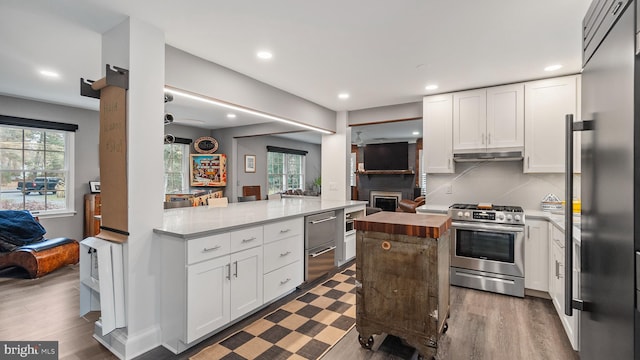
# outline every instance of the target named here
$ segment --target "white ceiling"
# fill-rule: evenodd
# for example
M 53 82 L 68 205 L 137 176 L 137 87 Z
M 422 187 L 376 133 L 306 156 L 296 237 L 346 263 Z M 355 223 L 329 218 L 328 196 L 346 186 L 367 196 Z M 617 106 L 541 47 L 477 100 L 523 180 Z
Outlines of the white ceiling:
M 79 96 L 79 78 L 101 75 L 101 34 L 130 16 L 143 20 L 164 30 L 167 44 L 229 68 L 333 110 L 352 110 L 418 101 L 431 92 L 424 90 L 425 84 L 439 84 L 438 93 L 575 73 L 581 70 L 581 22 L 590 0 L 467 0 L 445 1 L 423 0 L 340 0 L 306 1 L 287 0 L 253 1 L 192 0 L 188 1 L 132 0 L 0 0 L 0 93 L 97 110 L 97 101 Z M 41 69 L 51 69 L 62 74 L 59 79 L 45 79 L 37 73 Z M 255 53 L 268 48 L 275 56 L 269 61 L 258 60 Z M 562 68 L 552 74 L 542 69 L 552 64 L 563 64 Z M 352 96 L 346 100 L 338 99 L 337 94 L 345 90 Z M 198 115 L 184 111 L 178 118 L 194 118 Z

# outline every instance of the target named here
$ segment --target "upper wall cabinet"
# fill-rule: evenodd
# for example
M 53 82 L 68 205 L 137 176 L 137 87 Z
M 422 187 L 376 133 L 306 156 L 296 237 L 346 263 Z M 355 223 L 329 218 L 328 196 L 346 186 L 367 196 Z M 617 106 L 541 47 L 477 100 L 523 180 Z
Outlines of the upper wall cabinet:
M 454 167 L 452 149 L 453 98 L 452 94 L 437 95 L 424 97 L 423 102 L 423 140 L 424 168 L 426 173 L 454 173 Z
M 578 106 L 578 76 L 568 76 L 525 83 L 525 138 L 524 173 L 564 173 L 565 133 L 565 114 L 574 114 L 574 120 L 579 119 Z
M 524 84 L 515 84 L 454 93 L 453 104 L 453 153 L 463 153 L 505 150 L 521 150 L 524 145 Z

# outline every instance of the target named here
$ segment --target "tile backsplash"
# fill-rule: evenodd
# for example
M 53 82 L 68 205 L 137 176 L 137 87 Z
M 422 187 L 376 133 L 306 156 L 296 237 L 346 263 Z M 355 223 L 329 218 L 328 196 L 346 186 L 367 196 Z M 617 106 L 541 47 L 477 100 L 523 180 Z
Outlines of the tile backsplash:
M 523 174 L 523 161 L 507 161 L 501 162 L 486 161 L 476 162 L 456 163 L 456 174 L 427 174 L 426 203 L 434 205 L 450 205 L 454 203 L 471 203 L 486 202 L 501 205 L 518 205 L 528 210 L 541 210 L 540 201 L 549 193 L 553 193 L 561 199 L 565 197 L 564 182 L 564 174 Z M 574 198 L 580 198 L 580 175 L 574 175 Z

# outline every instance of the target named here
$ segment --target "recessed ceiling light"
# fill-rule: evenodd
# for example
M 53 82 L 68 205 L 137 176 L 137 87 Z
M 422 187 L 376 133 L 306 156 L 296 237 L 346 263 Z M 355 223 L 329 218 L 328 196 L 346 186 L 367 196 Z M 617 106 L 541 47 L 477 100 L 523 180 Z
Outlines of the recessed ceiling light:
M 236 118 L 236 114 L 230 113 L 228 113 L 227 116 L 227 118 L 234 119 L 232 118 Z
M 341 99 L 347 99 L 351 96 L 347 93 L 341 93 L 337 95 L 339 96 L 338 97 Z
M 418 131 L 414 131 L 413 130 L 412 135 L 418 135 L 421 133 Z
M 39 73 L 44 76 L 46 77 L 53 78 L 59 78 L 60 76 L 60 74 L 56 72 L 48 70 L 40 70 Z
M 433 85 L 429 85 L 425 86 L 425 90 L 434 90 L 438 89 L 438 85 L 432 84 Z
M 267 51 L 260 51 L 257 53 L 257 57 L 261 59 L 267 60 L 272 58 L 273 56 L 273 54 L 271 52 Z
M 545 71 L 554 71 L 559 69 L 562 68 L 562 65 L 558 64 L 554 64 L 556 65 L 551 65 L 544 68 Z

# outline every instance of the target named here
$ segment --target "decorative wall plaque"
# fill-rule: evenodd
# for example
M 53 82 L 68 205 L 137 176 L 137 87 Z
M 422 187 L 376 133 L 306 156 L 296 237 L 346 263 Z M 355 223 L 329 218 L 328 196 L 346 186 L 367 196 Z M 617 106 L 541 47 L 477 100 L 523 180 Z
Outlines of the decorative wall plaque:
M 194 143 L 194 148 L 196 152 L 203 154 L 211 154 L 216 152 L 219 145 L 217 140 L 212 137 L 204 136 L 206 137 L 201 137 L 197 139 Z

